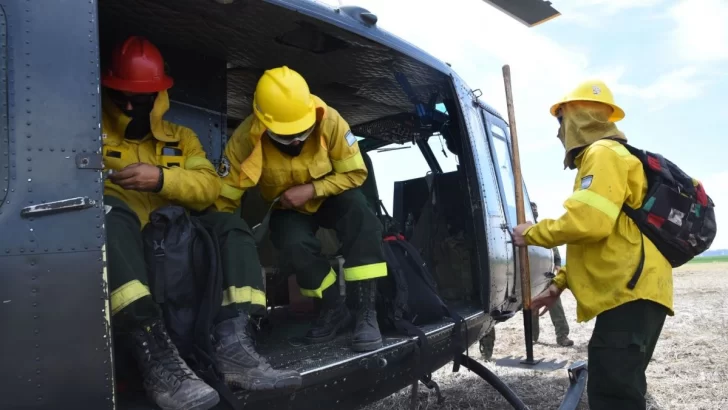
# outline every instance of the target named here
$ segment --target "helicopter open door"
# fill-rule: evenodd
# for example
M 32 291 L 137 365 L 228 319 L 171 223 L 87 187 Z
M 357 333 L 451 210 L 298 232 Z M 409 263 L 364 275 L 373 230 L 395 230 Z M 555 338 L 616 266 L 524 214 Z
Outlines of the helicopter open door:
M 64 2 L 63 6 L 51 7 L 45 2 L 9 0 L 0 0 L 0 200 L 0 322 L 2 329 L 0 340 L 0 395 L 3 408 L 58 408 L 58 403 L 84 403 L 81 407 L 99 409 L 112 408 L 113 377 L 106 275 L 104 267 L 104 243 L 100 141 L 99 80 L 96 8 L 95 1 Z

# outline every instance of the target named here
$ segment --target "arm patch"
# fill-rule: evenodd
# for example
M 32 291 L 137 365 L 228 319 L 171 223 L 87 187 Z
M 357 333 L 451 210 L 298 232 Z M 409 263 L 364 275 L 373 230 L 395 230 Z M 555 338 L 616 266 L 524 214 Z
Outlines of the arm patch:
M 352 146 L 357 140 L 355 135 L 350 130 L 345 134 L 345 138 L 349 146 Z
M 593 176 L 591 175 L 587 175 L 581 179 L 581 181 L 580 185 L 581 189 L 587 189 L 591 186 L 593 178 Z

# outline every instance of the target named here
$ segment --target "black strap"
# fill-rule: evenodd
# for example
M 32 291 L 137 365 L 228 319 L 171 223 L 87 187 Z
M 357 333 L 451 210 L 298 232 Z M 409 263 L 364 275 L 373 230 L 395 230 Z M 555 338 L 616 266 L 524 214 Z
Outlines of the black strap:
M 644 236 L 645 235 L 641 234 L 641 253 L 640 260 L 635 272 L 630 280 L 626 286 L 631 290 L 635 288 L 636 284 L 640 277 L 643 270 L 645 260 L 644 241 Z
M 222 407 L 235 410 L 241 409 L 233 393 L 224 382 L 224 378 L 210 355 L 214 354 L 214 350 L 210 336 L 214 319 L 218 312 L 222 302 L 222 269 L 220 247 L 215 234 L 209 230 L 198 220 L 193 223 L 196 231 L 196 240 L 201 241 L 205 252 L 192 252 L 193 259 L 201 257 L 203 260 L 192 260 L 195 269 L 203 268 L 202 272 L 196 272 L 206 279 L 206 287 L 200 305 L 195 326 L 195 340 L 194 349 L 197 360 L 197 373 L 204 381 L 220 394 Z
M 644 266 L 645 259 L 644 244 L 644 235 L 641 231 L 640 226 L 638 222 L 639 215 L 637 210 L 633 209 L 625 204 L 622 205 L 622 210 L 635 224 L 640 231 L 641 243 L 641 253 L 640 260 L 636 269 L 633 275 L 627 285 L 627 287 L 631 290 L 635 288 L 637 282 L 641 276 Z
M 413 372 L 416 378 L 420 378 L 423 376 L 430 376 L 431 372 L 430 371 L 432 357 L 431 352 L 431 348 L 424 332 L 410 322 L 404 319 L 394 320 L 394 327 L 401 333 L 417 337 L 417 342 L 415 348 L 415 359 L 416 363 L 413 367 Z
M 165 302 L 165 267 L 166 263 L 165 242 L 164 242 L 167 225 L 166 224 L 162 226 L 155 226 L 154 229 L 153 242 L 155 261 L 155 268 L 153 272 L 154 277 L 153 292 L 153 298 L 157 304 L 161 304 Z

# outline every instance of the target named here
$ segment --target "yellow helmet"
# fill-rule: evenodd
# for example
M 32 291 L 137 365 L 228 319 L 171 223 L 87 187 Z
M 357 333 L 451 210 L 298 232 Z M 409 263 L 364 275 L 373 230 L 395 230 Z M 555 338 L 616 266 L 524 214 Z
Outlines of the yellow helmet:
M 550 111 L 553 116 L 557 116 L 557 111 L 560 105 L 572 101 L 592 101 L 606 104 L 612 107 L 614 110 L 608 121 L 616 122 L 624 118 L 625 114 L 621 108 L 615 104 L 613 94 L 603 81 L 596 79 L 584 81 L 580 84 L 568 94 L 560 101 L 551 107 Z
M 316 107 L 305 80 L 300 74 L 286 66 L 265 70 L 257 84 L 253 102 L 253 110 L 257 118 L 272 132 L 279 135 L 290 135 L 299 133 L 306 130 L 314 125 L 316 118 Z

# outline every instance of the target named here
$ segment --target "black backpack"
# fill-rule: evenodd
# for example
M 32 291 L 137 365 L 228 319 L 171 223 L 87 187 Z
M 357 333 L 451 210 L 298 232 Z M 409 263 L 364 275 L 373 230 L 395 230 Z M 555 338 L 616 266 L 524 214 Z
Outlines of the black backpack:
M 149 222 L 142 230 L 149 276 L 149 283 L 152 296 L 161 309 L 166 327 L 172 341 L 187 364 L 203 380 L 218 391 L 223 402 L 235 410 L 237 401 L 225 384 L 215 363 L 211 335 L 213 321 L 219 310 L 222 302 L 222 269 L 220 251 L 216 235 L 197 218 L 188 214 L 184 207 L 174 205 L 168 205 L 151 212 Z
M 673 267 L 679 267 L 709 248 L 714 240 L 717 228 L 715 218 L 713 201 L 706 193 L 701 183 L 693 179 L 673 163 L 659 154 L 639 149 L 620 141 L 628 151 L 642 162 L 648 185 L 647 192 L 640 208 L 634 209 L 625 204 L 622 208 L 623 212 L 633 220 L 644 235 L 650 240 Z M 633 289 L 641 274 L 644 264 L 644 242 L 642 242 L 640 262 L 635 273 L 628 284 L 628 289 Z
M 432 376 L 428 370 L 431 365 L 431 350 L 425 334 L 418 326 L 440 321 L 444 317 L 450 317 L 454 322 L 451 338 L 454 366 L 453 371 L 458 371 L 460 363 L 460 354 L 466 350 L 461 331 L 465 320 L 448 307 L 439 296 L 435 282 L 426 264 L 417 250 L 400 234 L 386 233 L 382 244 L 389 275 L 377 281 L 377 312 L 379 325 L 385 329 L 395 329 L 401 334 L 418 337 L 417 347 L 419 364 L 415 372 L 426 385 Z

